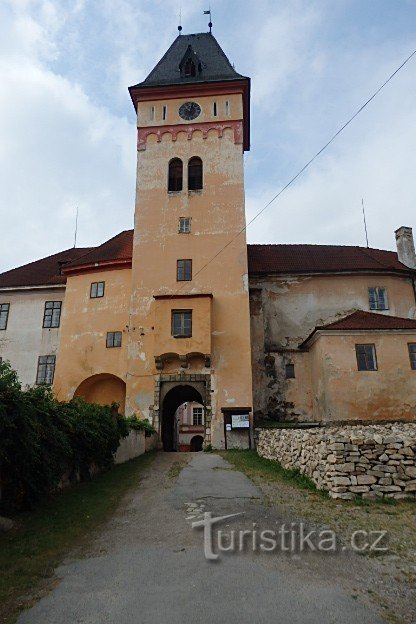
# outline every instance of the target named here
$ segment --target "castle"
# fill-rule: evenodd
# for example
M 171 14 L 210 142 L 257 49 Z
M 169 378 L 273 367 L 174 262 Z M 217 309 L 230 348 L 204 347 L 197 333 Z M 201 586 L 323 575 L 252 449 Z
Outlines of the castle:
M 16 369 L 23 384 L 52 384 L 58 399 L 78 397 L 97 403 L 118 403 L 120 412 L 148 419 L 156 427 L 165 450 L 176 449 L 176 412 L 184 403 L 204 406 L 195 423 L 187 422 L 183 433 L 195 447 L 196 433 L 206 446 L 250 446 L 253 420 L 288 420 L 317 422 L 416 419 L 416 257 L 411 227 L 396 230 L 397 252 L 350 246 L 306 245 L 246 245 L 245 226 L 243 153 L 250 148 L 250 79 L 237 73 L 211 33 L 179 35 L 147 78 L 128 89 L 137 115 L 138 153 L 135 222 L 134 231 L 123 231 L 98 247 L 70 249 L 0 274 L 0 356 Z

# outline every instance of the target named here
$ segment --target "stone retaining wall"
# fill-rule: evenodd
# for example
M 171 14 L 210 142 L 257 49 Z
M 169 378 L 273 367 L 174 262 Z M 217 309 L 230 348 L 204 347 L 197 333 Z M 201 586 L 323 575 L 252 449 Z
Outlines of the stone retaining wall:
M 318 488 L 327 490 L 332 498 L 351 499 L 357 495 L 367 498 L 385 497 L 392 498 L 416 498 L 416 423 L 395 423 L 382 425 L 355 425 L 339 427 L 324 427 L 317 429 L 265 429 L 257 430 L 257 451 L 260 456 L 277 461 L 286 469 L 299 469 L 301 473 L 309 476 Z

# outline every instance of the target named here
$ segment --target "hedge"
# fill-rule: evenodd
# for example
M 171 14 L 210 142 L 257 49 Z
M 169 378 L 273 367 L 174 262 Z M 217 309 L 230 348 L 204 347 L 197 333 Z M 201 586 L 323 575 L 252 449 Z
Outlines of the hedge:
M 132 419 L 126 419 L 116 413 L 115 406 L 103 406 L 87 403 L 80 398 L 67 402 L 60 402 L 55 399 L 50 388 L 46 386 L 37 386 L 23 391 L 16 375 L 8 363 L 0 363 L 0 512 L 5 514 L 20 510 L 31 509 L 52 492 L 57 490 L 63 476 L 75 481 L 89 478 L 91 467 L 100 470 L 111 466 L 121 438 L 126 437 L 131 429 L 148 429 L 151 425 Z

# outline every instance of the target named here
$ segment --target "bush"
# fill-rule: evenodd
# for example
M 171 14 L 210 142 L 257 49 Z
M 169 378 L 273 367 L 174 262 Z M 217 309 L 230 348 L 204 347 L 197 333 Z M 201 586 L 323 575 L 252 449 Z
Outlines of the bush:
M 156 429 L 152 426 L 148 420 L 138 419 L 135 415 L 131 417 L 126 419 L 125 419 L 130 429 L 141 431 L 145 431 L 146 437 L 150 437 L 152 434 L 156 433 Z
M 87 403 L 80 399 L 67 402 L 59 402 L 53 397 L 50 387 L 39 386 L 23 391 L 16 375 L 8 363 L 0 363 L 0 484 L 1 490 L 0 511 L 5 513 L 32 508 L 50 493 L 57 489 L 64 474 L 75 480 L 89 478 L 91 468 L 104 469 L 114 462 L 113 456 L 119 445 L 121 438 L 127 436 L 130 429 L 129 422 L 117 413 L 114 406 L 101 406 Z

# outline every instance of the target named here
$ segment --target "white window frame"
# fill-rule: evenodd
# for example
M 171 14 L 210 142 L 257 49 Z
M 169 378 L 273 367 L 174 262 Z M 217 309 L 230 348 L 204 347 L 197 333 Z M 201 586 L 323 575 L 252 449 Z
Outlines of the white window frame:
M 203 426 L 204 424 L 204 411 L 203 407 L 199 406 L 192 408 L 192 422 L 193 426 Z M 195 416 L 197 421 L 196 423 L 195 421 Z M 199 419 L 202 422 L 198 422 Z

